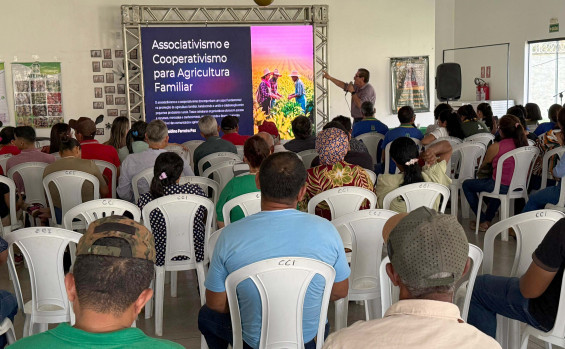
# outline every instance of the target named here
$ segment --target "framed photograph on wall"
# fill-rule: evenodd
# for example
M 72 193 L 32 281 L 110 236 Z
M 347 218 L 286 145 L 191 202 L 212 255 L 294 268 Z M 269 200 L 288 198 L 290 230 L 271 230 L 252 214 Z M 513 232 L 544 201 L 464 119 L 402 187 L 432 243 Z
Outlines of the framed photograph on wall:
M 109 83 L 114 83 L 114 73 L 108 73 L 104 74 L 106 75 L 106 82 Z
M 100 62 L 98 61 L 93 61 L 92 64 L 92 71 L 95 72 L 99 72 L 101 71 Z
M 104 89 L 105 89 L 105 93 L 108 94 L 113 94 L 117 91 L 116 90 L 115 86 L 105 86 Z
M 124 58 L 124 50 L 115 50 L 115 58 Z
M 90 53 L 91 53 L 91 57 L 94 58 L 101 58 L 102 56 L 102 51 L 100 50 L 91 50 Z
M 103 94 L 103 92 L 102 87 L 96 87 L 95 86 L 94 91 L 95 98 L 102 98 Z
M 107 114 L 108 116 L 112 116 L 114 117 L 118 116 L 118 109 L 107 109 Z
M 111 60 L 103 60 L 102 63 L 102 67 L 105 68 L 113 68 L 113 61 Z
M 104 109 L 104 102 L 102 101 L 95 101 L 97 102 L 93 102 L 93 109 Z
M 93 82 L 96 83 L 104 83 L 104 75 L 93 75 Z
M 104 49 L 103 51 L 104 55 L 103 59 L 111 59 L 112 57 L 111 53 L 111 49 Z
M 414 57 L 406 57 L 390 58 L 391 86 L 392 91 L 391 96 L 391 111 L 395 115 L 402 106 L 412 106 L 415 112 L 430 112 L 429 77 L 429 56 L 416 56 Z

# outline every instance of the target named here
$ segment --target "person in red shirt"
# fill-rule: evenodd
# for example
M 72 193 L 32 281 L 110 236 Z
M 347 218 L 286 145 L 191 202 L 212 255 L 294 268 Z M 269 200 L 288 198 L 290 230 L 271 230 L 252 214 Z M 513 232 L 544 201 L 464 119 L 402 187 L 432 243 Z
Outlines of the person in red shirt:
M 117 178 L 119 178 L 119 172 L 120 162 L 117 151 L 115 148 L 109 145 L 100 144 L 97 140 L 94 139 L 96 131 L 96 125 L 92 119 L 85 117 L 81 117 L 77 120 L 72 119 L 69 122 L 70 127 L 75 130 L 75 138 L 80 142 L 81 146 L 82 154 L 81 158 L 89 160 L 100 160 L 108 162 L 115 165 L 118 171 Z M 103 174 L 109 187 L 109 192 L 112 193 L 111 182 L 111 171 L 107 168 L 103 173 Z M 108 197 L 112 197 L 110 193 Z
M 6 126 L 0 132 L 0 155 L 8 154 L 17 155 L 21 152 L 19 148 L 15 146 L 14 142 L 15 140 L 14 131 L 14 127 Z
M 239 129 L 238 123 L 239 121 L 237 117 L 231 115 L 227 115 L 222 119 L 221 124 L 221 129 L 224 134 L 221 138 L 230 142 L 237 146 L 238 145 L 243 146 L 245 142 L 250 136 L 241 135 L 238 133 Z

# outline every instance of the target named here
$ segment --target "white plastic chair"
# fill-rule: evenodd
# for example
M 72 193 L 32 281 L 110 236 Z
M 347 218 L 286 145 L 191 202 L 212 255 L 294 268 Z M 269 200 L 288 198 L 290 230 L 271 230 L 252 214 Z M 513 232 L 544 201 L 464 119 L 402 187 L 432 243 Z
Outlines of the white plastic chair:
M 219 192 L 221 192 L 229 181 L 234 177 L 234 173 L 233 169 L 235 164 L 239 163 L 239 160 L 228 160 L 230 161 L 225 161 L 211 166 L 204 171 L 201 176 L 208 179 L 211 175 L 213 180 L 219 184 Z
M 452 160 L 455 169 L 451 185 L 450 183 L 451 197 L 451 214 L 457 217 L 458 211 L 459 193 L 462 188 L 462 184 L 466 179 L 475 179 L 475 169 L 478 164 L 482 163 L 486 150 L 485 146 L 479 142 L 464 142 L 453 147 L 452 158 L 456 153 L 458 160 L 456 161 Z M 462 214 L 463 218 L 468 218 L 469 214 L 469 207 L 466 198 L 462 195 L 461 200 Z
M 154 176 L 154 169 L 155 168 L 151 167 L 149 168 L 144 170 L 132 178 L 132 187 L 134 195 L 134 202 L 138 202 L 140 196 L 144 194 L 146 193 L 140 193 L 139 190 L 138 184 L 140 180 L 143 180 L 147 182 L 149 187 L 150 186 Z
M 131 203 L 120 199 L 98 199 L 82 203 L 68 210 L 63 217 L 63 228 L 71 230 L 73 221 L 73 220 L 78 218 L 84 221 L 86 227 L 96 220 L 114 215 L 122 215 L 126 212 L 131 212 L 134 221 L 140 222 L 141 218 L 141 212 L 137 205 Z
M 43 174 L 45 167 L 49 164 L 41 162 L 27 162 L 15 166 L 9 169 L 7 176 L 14 181 L 14 176 L 17 172 L 21 177 L 24 184 L 26 197 L 26 203 L 30 204 L 37 203 L 47 206 L 47 203 L 43 186 L 42 187 Z
M 388 210 L 372 209 L 351 213 L 340 217 L 332 221 L 342 239 L 344 247 L 352 249 L 350 263 L 351 273 L 349 277 L 349 288 L 348 297 L 335 301 L 335 326 L 337 330 L 347 327 L 348 301 L 365 301 L 366 321 L 381 317 L 380 309 L 375 309 L 375 305 L 380 308 L 380 295 L 379 264 L 382 258 L 383 242 L 382 229 L 387 220 L 398 213 Z
M 23 310 L 25 318 L 23 337 L 47 330 L 48 323 L 70 322 L 70 307 L 64 283 L 63 255 L 69 243 L 78 243 L 82 234 L 60 228 L 40 227 L 32 227 L 20 229 L 5 236 L 5 240 L 10 244 L 8 265 L 11 278 L 13 282 L 19 309 Z M 13 245 L 17 245 L 23 255 L 29 270 L 31 289 L 31 300 L 24 303 L 22 292 L 14 263 Z M 37 331 L 34 327 L 38 327 Z
M 384 156 L 382 160 L 384 164 L 384 173 L 386 174 L 390 173 L 390 164 L 392 160 L 391 161 L 390 154 L 390 148 L 393 142 L 389 142 L 385 147 L 385 152 Z M 410 137 L 418 147 L 419 151 L 422 147 L 422 145 L 421 141 L 415 138 Z M 400 173 L 400 172 L 397 166 L 395 172 L 396 173 Z
M 539 150 L 535 147 L 526 146 L 515 149 L 506 153 L 499 158 L 495 178 L 495 186 L 493 192 L 480 192 L 476 223 L 475 234 L 478 234 L 483 198 L 488 197 L 501 200 L 500 213 L 500 219 L 503 220 L 513 215 L 513 210 L 514 206 L 509 204 L 511 200 L 522 198 L 528 200 L 527 188 L 528 186 L 532 168 L 536 158 L 539 154 Z M 501 184 L 502 172 L 506 160 L 512 158 L 515 164 L 511 182 L 507 194 L 500 194 L 500 188 Z M 503 241 L 508 241 L 508 231 L 505 231 L 502 236 Z
M 319 155 L 315 149 L 308 149 L 310 150 L 305 150 L 298 153 L 297 154 L 301 159 L 303 163 L 305 168 L 308 169 L 312 167 L 311 164 L 314 159 L 315 158 Z
M 513 229 L 516 235 L 516 251 L 511 269 L 503 276 L 517 277 L 521 277 L 527 270 L 532 261 L 532 254 L 541 242 L 549 230 L 556 222 L 565 217 L 565 213 L 552 210 L 538 210 L 519 214 L 514 216 L 500 221 L 488 228 L 485 234 L 484 243 L 484 247 L 483 274 L 492 274 L 494 261 L 494 243 L 495 239 L 499 234 L 507 232 L 509 228 Z M 496 338 L 504 349 L 508 343 L 507 348 L 517 348 L 520 335 L 519 322 L 514 320 L 510 320 L 501 316 L 497 316 L 497 333 Z
M 168 152 L 173 152 L 179 155 L 185 163 L 190 163 L 191 161 L 191 156 L 190 152 L 185 150 L 182 146 L 174 144 L 168 144 L 164 149 Z
M 237 154 L 241 161 L 243 161 L 244 153 L 244 146 L 242 145 L 237 145 L 236 144 Z
M 438 138 L 429 144 L 430 145 L 432 145 L 441 141 L 448 141 L 452 147 L 453 147 L 459 144 L 463 143 L 463 139 L 462 141 L 460 138 L 448 136 L 449 137 L 442 137 Z
M 212 180 L 212 179 L 199 176 L 182 176 L 179 181 L 179 185 L 190 184 L 194 184 L 199 185 L 206 194 L 208 194 L 208 189 L 212 189 L 212 196 L 210 199 L 216 204 L 218 200 L 220 194 L 219 185 L 216 181 Z
M 565 146 L 560 146 L 562 147 L 557 147 L 550 150 L 545 153 L 543 157 L 542 170 L 542 176 L 540 190 L 544 190 L 547 186 L 547 182 L 549 173 L 549 162 L 555 155 L 560 161 L 565 151 Z
M 205 304 L 205 288 L 204 284 L 206 272 L 206 267 L 204 263 L 207 259 L 206 252 L 204 261 L 197 263 L 193 238 L 194 220 L 198 210 L 201 206 L 205 208 L 207 212 L 205 226 L 205 243 L 209 236 L 213 219 L 214 203 L 210 200 L 199 195 L 185 194 L 179 194 L 165 196 L 149 202 L 142 210 L 143 223 L 151 232 L 150 213 L 157 209 L 161 212 L 164 218 L 167 232 L 166 243 L 165 264 L 161 266 L 155 266 L 156 273 L 155 284 L 155 332 L 157 336 L 162 336 L 163 328 L 164 271 L 171 271 L 171 296 L 176 297 L 176 271 L 196 269 L 200 293 L 201 305 Z M 188 256 L 189 260 L 171 260 L 177 256 Z M 146 318 L 150 311 L 146 310 Z
M 473 135 L 472 135 L 464 139 L 464 142 L 469 142 L 469 141 L 482 143 L 485 147 L 486 148 L 494 141 L 495 137 L 493 134 L 489 133 L 478 133 Z
M 529 145 L 529 146 L 533 146 L 535 145 L 535 141 L 534 141 L 531 139 L 527 139 L 527 141 Z
M 430 182 L 422 182 L 402 186 L 388 193 L 383 200 L 383 209 L 390 209 L 390 205 L 393 200 L 398 197 L 401 196 L 406 205 L 406 212 L 410 212 L 422 206 L 428 207 L 433 209 L 440 195 L 442 196 L 442 200 L 439 212 L 444 213 L 450 196 L 450 192 L 449 188 L 441 184 Z
M 367 173 L 371 180 L 374 186 L 376 185 L 377 177 L 376 173 L 371 170 L 363 168 L 363 170 Z
M 207 252 L 208 253 L 206 253 L 210 260 L 212 259 L 215 246 L 223 229 L 224 228 L 221 228 L 211 233 L 209 238 L 206 244 Z
M 187 147 L 189 150 L 190 162 L 192 170 L 193 169 L 196 167 L 194 167 L 193 158 L 195 149 L 201 144 L 205 142 L 202 140 L 192 140 L 184 143 L 183 142 L 183 146 Z
M 67 211 L 83 202 L 82 193 L 82 188 L 85 181 L 90 182 L 93 186 L 93 199 L 99 199 L 99 188 L 100 184 L 98 178 L 95 176 L 85 172 L 73 170 L 56 171 L 48 175 L 43 180 L 43 186 L 47 195 L 53 224 L 57 224 L 55 221 L 55 206 L 49 188 L 49 184 L 53 183 L 58 191 L 60 198 L 62 216 L 63 218 Z M 62 224 L 57 226 L 62 227 Z
M 331 219 L 333 220 L 346 214 L 358 211 L 365 200 L 369 200 L 369 209 L 374 209 L 376 206 L 377 198 L 375 193 L 369 190 L 363 188 L 352 186 L 346 186 L 344 187 L 334 188 L 318 194 L 311 198 L 308 203 L 308 213 L 315 214 L 316 206 L 322 202 L 326 202 L 329 207 L 331 214 Z
M 261 192 L 251 192 L 236 197 L 230 200 L 225 203 L 222 209 L 222 213 L 224 218 L 225 227 L 231 223 L 230 213 L 235 207 L 239 207 L 243 212 L 245 217 L 252 215 L 261 211 Z
M 241 162 L 240 157 L 236 154 L 228 152 L 216 152 L 218 153 L 213 153 L 206 156 L 201 159 L 197 164 L 199 172 L 198 173 L 202 176 L 207 177 L 203 175 L 204 169 L 203 171 L 203 167 L 207 162 L 211 166 L 224 163 L 230 161 Z
M 5 334 L 6 336 L 6 340 L 8 345 L 12 344 L 17 341 L 16 340 L 15 330 L 14 329 L 13 324 L 9 318 L 5 318 L 0 324 L 0 336 Z
M 466 284 L 465 298 L 463 304 L 463 308 L 460 309 L 461 317 L 465 322 L 467 320 L 470 304 L 475 281 L 477 275 L 483 259 L 483 251 L 478 247 L 472 244 L 469 244 L 469 257 L 472 261 L 472 266 L 469 272 L 469 278 Z M 383 317 L 388 309 L 399 300 L 399 288 L 393 285 L 386 271 L 386 265 L 391 262 L 388 256 L 381 261 L 379 274 L 381 289 L 381 308 Z
M 243 349 L 241 319 L 236 287 L 244 280 L 251 279 L 257 288 L 261 298 L 262 308 L 262 317 L 261 332 L 259 348 L 304 348 L 302 317 L 304 300 L 308 286 L 314 277 L 318 274 L 324 278 L 325 284 L 320 311 L 316 348 L 321 349 L 324 342 L 324 335 L 327 312 L 331 291 L 335 277 L 335 271 L 330 265 L 314 259 L 299 257 L 280 257 L 261 261 L 248 265 L 233 272 L 228 276 L 225 282 L 230 311 L 233 333 L 233 349 Z
M 12 157 L 12 154 L 2 154 L 4 155 L 0 155 L 0 166 L 2 170 L 2 172 L 5 176 L 7 174 L 6 169 L 6 163 L 8 159 Z
M 94 160 L 95 163 L 98 168 L 103 175 L 104 170 L 108 168 L 111 172 L 111 197 L 115 199 L 117 196 L 116 197 L 117 175 L 117 169 L 115 165 L 111 163 L 101 160 Z
M 373 160 L 373 163 L 376 164 L 377 162 L 377 152 L 380 151 L 379 145 L 384 139 L 384 135 L 377 132 L 371 132 L 365 133 L 354 138 L 358 140 L 362 141 L 367 148 Z
M 0 176 L 0 182 L 8 186 L 9 190 L 10 214 L 9 212 L 10 220 L 10 226 L 3 226 L 0 220 L 0 225 L 2 229 L 2 233 L 3 235 L 8 233 L 23 226 L 23 222 L 18 221 L 16 208 L 16 188 L 15 184 L 13 180 L 5 176 Z

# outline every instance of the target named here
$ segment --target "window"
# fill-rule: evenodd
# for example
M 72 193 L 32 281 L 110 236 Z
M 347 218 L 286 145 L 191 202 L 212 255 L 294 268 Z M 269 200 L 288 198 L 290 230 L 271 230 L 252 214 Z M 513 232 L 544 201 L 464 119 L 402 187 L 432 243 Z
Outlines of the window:
M 528 42 L 528 82 L 527 101 L 538 104 L 542 113 L 543 119 L 548 119 L 547 112 L 550 106 L 556 103 L 563 104 L 558 94 L 565 90 L 565 38 L 556 40 Z

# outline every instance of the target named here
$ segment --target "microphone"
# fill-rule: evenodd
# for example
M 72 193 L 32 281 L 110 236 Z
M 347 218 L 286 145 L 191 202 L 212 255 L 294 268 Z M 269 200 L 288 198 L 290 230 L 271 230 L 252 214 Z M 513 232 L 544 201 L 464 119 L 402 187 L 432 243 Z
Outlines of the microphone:
M 350 93 L 349 88 L 349 86 L 353 86 L 353 82 L 351 81 L 350 81 L 345 88 L 346 96 L 348 92 L 349 93 Z

